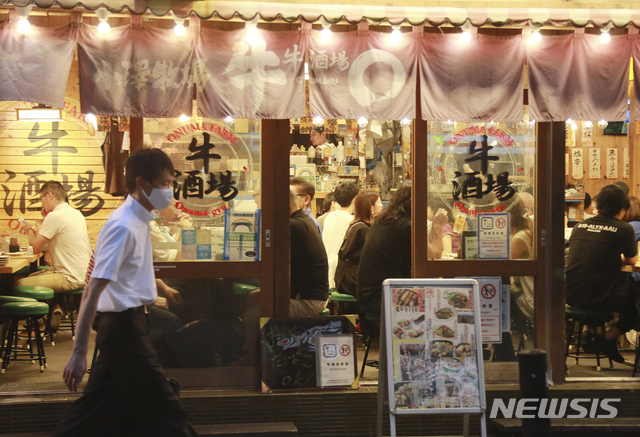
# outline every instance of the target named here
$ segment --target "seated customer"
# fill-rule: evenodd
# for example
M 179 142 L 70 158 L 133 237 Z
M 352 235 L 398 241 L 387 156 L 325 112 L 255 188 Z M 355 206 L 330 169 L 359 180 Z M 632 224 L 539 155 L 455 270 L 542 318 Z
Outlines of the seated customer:
M 56 181 L 48 181 L 40 188 L 40 196 L 44 218 L 42 225 L 37 235 L 32 224 L 26 222 L 24 227 L 28 237 L 29 245 L 33 247 L 34 253 L 40 253 L 47 244 L 51 258 L 53 268 L 39 271 L 17 281 L 15 285 L 35 285 L 48 287 L 53 289 L 55 293 L 71 291 L 84 287 L 85 283 L 84 278 L 91 256 L 91 248 L 84 216 L 78 211 L 70 207 L 66 201 L 66 192 L 61 184 Z
M 326 196 L 323 203 L 323 209 L 324 213 L 316 219 L 320 225 L 321 229 L 324 229 L 324 222 L 327 216 L 331 213 L 337 210 L 337 203 L 335 200 L 335 196 L 333 192 L 329 192 Z
M 638 291 L 633 280 L 627 283 L 625 275 L 621 270 L 622 263 L 634 265 L 638 258 L 633 227 L 621 220 L 630 205 L 627 195 L 618 187 L 608 186 L 601 190 L 597 197 L 598 215 L 579 223 L 575 226 L 570 239 L 566 273 L 566 301 L 569 305 L 586 309 L 615 312 L 619 313 L 618 322 L 603 335 L 587 335 L 585 350 L 594 347 L 616 362 L 625 362 L 618 349 L 616 339 L 622 334 L 630 330 L 640 328 L 640 318 L 637 306 Z
M 290 178 L 290 186 L 294 191 L 297 197 L 297 201 L 300 209 L 313 221 L 322 236 L 322 229 L 319 223 L 313 214 L 310 207 L 315 195 L 315 186 L 308 181 L 299 177 Z
M 292 187 L 289 194 L 290 206 L 290 302 L 289 317 L 297 317 L 316 316 L 325 309 L 328 298 L 328 285 L 327 276 L 328 267 L 326 254 L 320 236 L 314 223 L 299 207 L 296 192 Z M 245 342 L 243 348 L 246 353 L 243 361 L 248 364 L 252 364 L 256 361 L 258 349 L 260 309 L 260 290 L 254 290 L 249 293 L 245 300 L 245 311 L 242 319 L 245 326 Z
M 181 231 L 186 230 L 193 229 L 193 220 L 185 213 L 176 208 L 174 200 L 170 206 L 159 212 L 160 218 L 160 222 L 153 220 L 150 223 L 150 232 L 152 247 L 153 260 L 160 262 L 170 262 L 176 260 L 178 253 L 178 249 L 163 247 L 163 243 L 176 243 L 181 241 Z
M 368 235 L 361 254 L 357 282 L 357 299 L 361 311 L 366 313 L 380 314 L 382 295 L 382 282 L 389 278 L 411 278 L 411 186 L 407 184 L 402 186 L 393 196 L 388 206 L 370 228 Z M 434 231 L 440 234 L 447 221 L 445 214 L 435 214 L 433 225 Z M 428 242 L 428 257 L 436 258 L 436 251 L 432 244 Z
M 379 193 L 374 191 L 363 191 L 356 196 L 355 205 L 355 217 L 348 229 L 344 240 L 338 254 L 338 264 L 336 270 L 335 277 L 336 291 L 340 293 L 356 296 L 357 286 L 357 278 L 358 270 L 362 249 L 366 240 L 369 230 L 376 217 L 378 217 L 382 211 L 382 203 Z
M 322 239 L 325 247 L 329 265 L 328 277 L 329 281 L 329 288 L 335 288 L 335 273 L 338 261 L 338 253 L 350 224 L 353 220 L 354 204 L 355 198 L 359 191 L 358 186 L 354 183 L 343 183 L 336 188 L 334 193 L 335 199 L 338 204 L 337 210 L 329 214 L 325 221 Z

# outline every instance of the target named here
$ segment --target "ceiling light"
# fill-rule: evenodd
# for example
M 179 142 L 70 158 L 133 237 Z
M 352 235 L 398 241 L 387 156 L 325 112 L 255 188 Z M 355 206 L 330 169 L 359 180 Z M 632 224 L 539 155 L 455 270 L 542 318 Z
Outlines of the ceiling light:
M 97 118 L 94 114 L 90 113 L 89 113 L 85 115 L 85 121 L 90 124 L 97 130 Z
M 250 45 L 260 45 L 263 41 L 260 37 L 259 32 L 257 28 L 257 24 L 260 16 L 256 15 L 253 20 L 246 22 L 245 26 L 247 34 L 247 40 Z
M 16 6 L 15 8 L 19 18 L 17 24 L 17 29 L 19 33 L 24 34 L 28 34 L 31 30 L 31 26 L 28 20 L 28 16 L 33 6 L 20 7 Z
M 323 29 L 322 29 L 320 38 L 321 42 L 322 42 L 326 43 L 330 41 L 332 37 L 331 24 L 322 16 L 320 17 L 319 18 L 320 24 L 322 25 Z
M 190 118 L 185 115 L 186 114 L 181 114 L 179 118 L 179 121 L 183 123 L 187 122 L 189 119 Z
M 397 24 L 399 25 L 392 25 L 392 29 L 393 29 L 390 35 L 387 40 L 389 44 L 394 45 L 395 45 L 399 44 L 402 39 L 401 25 Z
M 583 126 L 587 128 L 591 128 L 593 127 L 593 123 L 590 121 L 585 121 L 583 124 Z
M 537 44 L 541 42 L 541 37 L 540 28 L 536 27 L 531 24 L 530 24 L 532 31 L 528 41 L 528 43 L 532 45 Z
M 601 34 L 600 35 L 599 39 L 601 44 L 606 44 L 610 43 L 611 39 L 610 33 L 609 32 L 612 26 L 612 22 L 609 22 L 608 24 L 600 29 Z
M 16 108 L 18 121 L 39 122 L 62 122 L 66 121 L 63 116 L 62 109 L 50 108 L 40 104 L 39 106 L 31 108 Z
M 368 125 L 368 121 L 365 117 L 362 117 L 358 118 L 357 122 L 360 128 L 364 128 Z
M 461 42 L 466 43 L 465 44 L 470 42 L 472 37 L 471 34 L 471 30 L 472 26 L 470 21 L 468 20 L 460 27 L 462 28 L 462 32 L 460 37 L 461 41 Z
M 96 12 L 97 16 L 99 20 L 98 28 L 99 32 L 104 33 L 108 33 L 110 30 L 110 26 L 108 23 L 108 19 L 110 15 L 110 12 L 104 7 L 100 7 Z
M 597 122 L 599 128 L 604 129 L 608 126 L 608 122 L 605 120 L 603 119 Z
M 317 116 L 313 118 L 313 124 L 316 126 L 320 126 L 324 124 L 324 120 L 322 117 L 318 116 Z
M 175 23 L 174 28 L 174 33 L 178 36 L 182 36 L 186 33 L 186 29 L 184 25 L 185 19 L 186 18 L 177 17 L 174 13 L 173 11 L 170 11 Z
M 410 124 L 411 122 L 411 120 L 405 117 L 401 120 L 401 124 L 402 126 L 406 126 Z
M 567 126 L 568 125 L 571 125 L 573 122 L 574 121 L 570 118 L 569 117 L 566 121 Z
M 225 117 L 224 121 L 228 124 L 230 124 L 234 122 L 234 118 L 229 115 Z

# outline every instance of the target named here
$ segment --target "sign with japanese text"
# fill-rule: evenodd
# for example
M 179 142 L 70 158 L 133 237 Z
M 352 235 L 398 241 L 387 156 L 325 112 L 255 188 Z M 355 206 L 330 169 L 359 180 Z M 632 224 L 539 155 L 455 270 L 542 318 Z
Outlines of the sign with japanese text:
M 300 31 L 286 32 L 274 32 L 258 31 L 259 38 L 249 39 L 246 29 L 235 31 L 220 31 L 202 28 L 196 40 L 196 79 L 199 116 L 214 118 L 222 118 L 229 116 L 242 119 L 265 118 L 285 119 L 305 116 L 304 81 L 305 43 Z
M 588 149 L 589 159 L 589 175 L 590 179 L 601 179 L 601 169 L 600 152 L 600 148 L 595 147 Z
M 482 344 L 479 340 L 477 286 L 473 280 L 423 280 L 388 280 L 384 282 L 385 322 L 390 399 L 390 409 L 398 414 L 411 411 L 437 412 L 444 409 L 467 409 L 480 408 L 483 403 Z
M 98 115 L 163 118 L 191 114 L 193 91 L 193 72 L 194 52 L 191 41 L 191 32 L 178 38 L 172 30 L 131 25 L 111 29 L 108 34 L 102 34 L 93 26 L 85 26 L 80 29 L 80 39 L 78 47 L 81 104 L 83 112 Z
M 618 178 L 618 150 L 615 148 L 606 148 L 606 163 L 605 161 L 606 169 L 606 177 L 610 179 L 614 179 Z
M 65 90 L 76 45 L 73 30 L 67 26 L 56 28 L 44 28 L 32 26 L 29 35 L 18 32 L 15 21 L 4 21 L 0 26 L 0 72 L 0 101 L 17 101 L 37 103 L 58 108 L 62 108 L 64 104 Z
M 337 119 L 344 118 L 357 119 L 361 117 L 378 120 L 400 120 L 404 118 L 415 119 L 415 93 L 417 57 L 416 40 L 412 33 L 404 33 L 400 42 L 394 45 L 389 42 L 389 34 L 369 31 L 362 35 L 355 32 L 333 33 L 330 41 L 322 41 L 321 31 L 311 31 L 309 47 L 309 78 L 310 114 L 328 119 Z
M 502 326 L 503 322 L 501 309 L 502 291 L 502 281 L 500 277 L 473 277 L 479 284 L 481 327 L 482 343 L 501 343 L 502 339 Z
M 317 383 L 319 387 L 342 386 L 348 386 L 352 384 L 356 378 L 356 370 L 355 352 L 352 335 L 328 335 L 318 334 L 315 339 L 316 343 L 317 373 Z
M 247 181 L 254 170 L 254 163 L 251 151 L 240 134 L 236 133 L 231 126 L 211 119 L 197 119 L 192 122 L 181 123 L 169 129 L 157 143 L 171 159 L 176 171 L 174 183 L 174 196 L 177 208 L 193 216 L 200 217 L 218 217 L 223 215 L 225 210 L 232 208 L 242 201 L 242 196 L 238 197 L 241 191 L 245 190 Z
M 571 174 L 574 179 L 582 179 L 584 174 L 583 151 L 582 147 L 574 147 L 570 149 L 571 151 Z
M 358 388 L 357 375 L 355 367 L 355 352 L 353 338 L 355 334 L 355 319 L 351 316 L 331 316 L 327 317 L 279 318 L 261 318 L 262 393 L 278 390 L 307 389 L 321 386 L 318 376 L 318 353 L 323 353 L 324 348 L 319 349 L 317 340 L 318 336 L 338 336 L 344 340 L 334 342 L 327 341 L 327 344 L 337 344 L 334 351 L 332 347 L 327 348 L 326 354 L 331 357 L 335 351 L 334 368 L 338 362 L 342 368 L 347 359 L 338 359 L 350 355 L 354 363 L 351 369 L 351 382 L 342 386 L 351 384 L 351 388 Z M 345 337 L 351 337 L 351 342 L 347 341 Z
M 80 110 L 80 102 L 67 98 L 61 106 L 67 122 L 17 122 L 15 107 L 28 108 L 34 104 L 21 102 L 4 102 L 0 104 L 0 141 L 3 146 L 0 150 L 0 160 L 3 166 L 0 175 L 0 195 L 1 199 L 0 224 L 0 233 L 19 233 L 26 244 L 26 236 L 18 219 L 23 218 L 29 221 L 42 220 L 39 190 L 46 181 L 53 180 L 60 182 L 67 192 L 69 205 L 82 213 L 86 220 L 90 239 L 94 242 L 103 223 L 123 199 L 104 195 L 105 173 L 100 146 L 104 140 L 89 132 L 88 124 Z
M 510 259 L 510 213 L 484 213 L 478 215 L 478 259 Z

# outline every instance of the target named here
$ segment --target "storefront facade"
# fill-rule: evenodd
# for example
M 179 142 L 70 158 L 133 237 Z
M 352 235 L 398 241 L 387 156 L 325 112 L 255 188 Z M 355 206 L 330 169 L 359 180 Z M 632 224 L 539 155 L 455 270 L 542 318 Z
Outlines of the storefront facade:
M 129 112 L 118 113 L 116 98 L 100 101 L 116 91 L 95 85 L 94 94 L 83 96 L 83 71 L 77 60 L 72 61 L 63 107 L 67 120 L 64 126 L 44 124 L 16 122 L 14 108 L 28 104 L 13 102 L 0 103 L 0 155 L 5 165 L 5 201 L 0 223 L 7 233 L 20 232 L 16 217 L 38 218 L 36 197 L 40 181 L 60 177 L 69 183 L 71 205 L 84 212 L 93 244 L 102 223 L 122 200 L 95 187 L 108 186 L 111 194 L 118 191 L 109 173 L 118 163 L 103 164 L 99 147 L 105 138 L 92 127 L 80 110 L 80 102 L 101 115 L 121 116 L 115 131 L 128 132 L 131 150 L 144 143 L 165 149 L 181 174 L 176 187 L 176 208 L 193 221 L 179 241 L 163 241 L 155 248 L 176 254 L 156 263 L 156 277 L 181 285 L 193 298 L 188 320 L 224 321 L 211 328 L 212 335 L 233 335 L 241 310 L 228 311 L 236 302 L 233 284 L 249 284 L 260 288 L 261 316 L 288 316 L 289 303 L 289 210 L 287 198 L 293 131 L 305 136 L 317 115 L 326 129 L 336 119 L 335 133 L 344 140 L 353 128 L 356 136 L 373 120 L 397 120 L 400 159 L 395 162 L 396 144 L 379 148 L 388 163 L 398 164 L 396 176 L 385 187 L 360 165 L 358 177 L 388 195 L 402 181 L 410 180 L 413 188 L 413 277 L 489 276 L 522 279 L 533 286 L 527 323 L 537 347 L 549 351 L 550 378 L 557 383 L 565 381 L 564 352 L 563 229 L 566 146 L 573 152 L 585 130 L 566 129 L 563 112 L 539 105 L 550 97 L 548 88 L 535 88 L 538 111 L 547 117 L 533 119 L 531 89 L 522 85 L 525 50 L 523 41 L 510 53 L 522 57 L 522 67 L 510 68 L 510 86 L 485 109 L 476 101 L 461 110 L 473 89 L 473 71 L 464 72 L 463 94 L 444 96 L 454 102 L 446 109 L 429 103 L 438 97 L 438 90 L 426 89 L 420 73 L 431 67 L 427 55 L 406 60 L 414 69 L 402 85 L 392 86 L 393 98 L 376 110 L 376 98 L 340 105 L 342 94 L 322 95 L 318 85 L 339 83 L 343 71 L 320 68 L 316 35 L 323 28 L 316 12 L 305 12 L 302 5 L 287 5 L 287 11 L 277 11 L 273 4 L 261 4 L 259 29 L 278 46 L 280 60 L 294 59 L 287 74 L 299 79 L 305 55 L 292 55 L 293 48 L 280 41 L 275 33 L 311 34 L 306 60 L 310 66 L 309 101 L 305 106 L 304 80 L 294 80 L 292 99 L 274 99 L 283 104 L 269 112 L 253 105 L 264 97 L 239 85 L 230 91 L 214 80 L 205 80 L 207 68 L 196 67 L 197 91 L 189 91 L 186 107 L 183 94 L 192 85 L 176 71 L 163 103 L 167 112 L 141 113 L 134 103 Z M 469 17 L 472 27 L 464 29 L 489 44 L 528 37 L 533 29 L 526 24 L 544 25 L 543 37 L 574 33 L 593 39 L 611 19 L 620 28 L 609 32 L 635 38 L 635 11 L 575 10 L 571 13 L 548 10 L 537 17 L 520 10 L 453 10 L 410 8 L 382 8 L 352 7 L 326 17 L 333 25 L 335 49 L 326 60 L 339 68 L 340 46 L 369 33 L 374 41 L 390 30 L 389 24 L 404 20 L 405 43 L 419 51 L 417 40 L 427 34 L 431 51 L 452 40 Z M 529 214 L 533 248 L 527 260 L 427 259 L 428 205 L 444 205 L 454 215 L 464 215 L 470 227 L 479 212 L 509 212 L 508 201 L 516 193 L 530 193 L 533 201 Z M 209 366 L 179 363 L 166 371 L 185 387 L 258 386 L 258 367 L 234 365 L 233 354 L 213 353 Z M 232 49 L 257 11 L 242 11 L 237 22 L 231 9 L 207 10 L 208 2 L 192 6 L 201 19 L 191 16 L 188 26 L 206 30 L 208 39 L 230 34 L 225 62 L 232 63 Z M 625 141 L 606 137 L 593 125 L 593 139 L 603 151 L 616 148 L 619 172 L 605 181 L 626 180 L 636 194 L 637 184 L 631 184 L 640 162 L 634 150 L 637 134 L 633 128 Z M 83 22 L 88 28 L 101 21 L 89 10 L 62 11 L 51 9 L 32 10 L 30 21 L 36 27 L 56 27 Z M 122 5 L 115 7 L 109 20 L 112 27 L 130 25 L 166 30 L 175 26 L 172 20 L 121 13 Z M 217 235 L 234 214 L 246 222 L 252 236 L 233 256 L 234 245 Z M 507 362 L 486 364 L 487 382 L 517 381 L 517 363 Z M 597 115 L 593 105 L 576 109 L 594 124 L 602 117 L 618 122 L 616 101 Z M 369 138 L 376 144 L 375 134 L 365 132 L 359 156 L 375 162 L 377 149 L 366 149 Z M 490 178 L 477 187 L 468 183 L 477 163 Z M 88 65 L 93 47 L 85 40 L 78 56 Z M 396 79 L 395 63 L 378 74 L 392 84 Z M 635 126 L 634 92 L 631 86 L 628 126 Z M 261 212 L 256 216 L 253 195 L 260 184 Z M 486 196 L 496 189 L 504 189 L 497 199 Z M 381 50 L 381 43 L 368 42 L 370 50 Z M 487 60 L 492 76 L 498 77 L 497 68 Z M 13 18 L 13 6 L 6 6 L 6 18 Z M 244 106 L 233 101 L 233 95 L 245 98 Z M 367 118 L 363 126 L 353 126 L 360 116 Z M 190 10 L 175 11 L 176 16 L 188 17 Z M 205 347 L 178 355 L 201 354 Z M 630 74 L 622 72 L 626 91 Z M 234 337 L 233 346 L 241 346 L 241 337 Z M 364 16 L 371 20 L 369 25 L 359 24 Z M 156 16 L 168 13 L 151 8 Z M 213 62 L 215 52 L 203 62 Z M 484 59 L 492 52 L 485 46 Z M 353 61 L 360 53 L 346 56 Z M 277 12 L 292 18 L 277 18 Z M 211 98 L 217 92 L 226 98 Z M 438 42 L 440 31 L 447 36 Z

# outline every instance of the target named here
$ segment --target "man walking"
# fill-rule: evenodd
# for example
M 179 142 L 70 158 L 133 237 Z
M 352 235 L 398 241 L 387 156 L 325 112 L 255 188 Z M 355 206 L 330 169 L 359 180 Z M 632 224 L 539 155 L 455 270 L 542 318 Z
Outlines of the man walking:
M 169 157 L 159 149 L 144 149 L 135 152 L 129 157 L 126 167 L 126 182 L 129 195 L 124 204 L 113 213 L 99 234 L 95 256 L 95 266 L 83 296 L 73 352 L 64 370 L 64 380 L 71 391 L 77 391 L 86 371 L 88 335 L 97 310 L 100 316 L 96 345 L 101 353 L 92 370 L 82 397 L 75 402 L 67 416 L 54 432 L 52 436 L 143 436 L 156 437 L 193 436 L 197 435 L 188 422 L 186 413 L 163 372 L 149 338 L 145 306 L 153 304 L 157 296 L 152 260 L 149 223 L 154 217 L 152 210 L 162 210 L 171 204 L 174 169 Z

